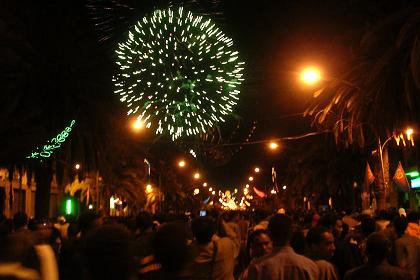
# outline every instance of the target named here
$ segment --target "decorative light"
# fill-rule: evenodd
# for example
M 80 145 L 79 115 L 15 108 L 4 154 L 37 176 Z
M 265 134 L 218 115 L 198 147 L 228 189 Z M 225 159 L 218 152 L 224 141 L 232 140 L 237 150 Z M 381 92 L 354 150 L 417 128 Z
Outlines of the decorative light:
M 243 190 L 244 195 L 247 195 L 249 193 L 249 189 L 248 188 L 244 188 L 244 192 Z
M 254 179 L 251 175 L 248 179 L 249 181 L 253 181 Z
M 120 100 L 126 103 L 129 115 L 134 114 L 144 123 L 147 128 L 153 128 L 157 134 L 168 134 L 174 140 L 181 137 L 205 133 L 207 129 L 225 121 L 226 117 L 231 114 L 238 101 L 239 88 L 243 80 L 244 63 L 239 60 L 239 52 L 232 49 L 233 41 L 222 32 L 210 19 L 206 20 L 202 17 L 186 11 L 181 7 L 176 10 L 171 9 L 157 10 L 150 16 L 146 16 L 129 29 L 127 39 L 123 42 L 119 43 L 116 49 L 118 72 L 113 79 L 115 86 L 114 92 L 120 96 Z
M 78 162 L 76 165 L 75 163 L 75 169 L 78 170 L 79 170 L 81 166 L 80 165 Z
M 41 147 L 36 148 L 30 155 L 25 158 L 47 158 L 51 156 L 56 149 L 60 148 L 62 143 L 67 139 L 71 132 L 73 127 L 76 124 L 75 120 L 72 120 L 69 125 L 70 126 L 65 127 L 63 131 L 62 131 L 53 138 L 51 140 L 47 141 L 47 143 Z
M 254 171 L 255 173 L 259 173 L 260 172 L 260 168 L 259 167 L 255 167 Z
M 245 188 L 249 188 L 249 186 L 251 185 L 247 184 L 246 183 Z
M 182 168 L 185 167 L 186 163 L 184 160 L 180 160 L 178 163 L 178 166 Z
M 271 190 L 271 194 L 276 194 L 277 193 L 275 189 L 274 188 Z
M 284 190 L 288 189 L 287 188 L 287 186 L 285 185 L 281 188 Z
M 212 192 L 213 190 L 211 186 L 209 189 L 209 192 Z
M 91 204 L 89 204 L 88 207 L 89 210 L 92 210 L 93 209 L 93 205 Z
M 146 193 L 150 193 L 154 190 L 153 189 L 151 184 L 147 184 L 146 187 Z
M 212 195 L 215 195 L 216 192 L 214 191 L 212 191 Z
M 207 187 L 207 182 L 204 182 L 203 185 L 203 187 Z
M 194 179 L 199 179 L 200 177 L 200 173 L 197 172 L 193 175 Z
M 194 190 L 194 195 L 198 195 L 200 192 L 201 191 L 197 188 L 195 189 Z
M 138 118 L 137 120 L 133 122 L 133 128 L 136 130 L 141 130 L 144 126 L 142 120 Z

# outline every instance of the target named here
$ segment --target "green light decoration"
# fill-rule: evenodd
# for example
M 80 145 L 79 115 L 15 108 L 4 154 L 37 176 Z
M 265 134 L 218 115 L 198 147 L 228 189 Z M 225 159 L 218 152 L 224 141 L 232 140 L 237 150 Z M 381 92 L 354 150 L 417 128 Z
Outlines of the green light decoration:
M 157 134 L 168 134 L 174 140 L 180 137 L 195 135 L 206 132 L 208 128 L 225 121 L 226 116 L 230 115 L 239 98 L 239 88 L 243 81 L 244 62 L 239 61 L 238 51 L 232 49 L 233 43 L 232 39 L 228 37 L 210 20 L 186 11 L 181 7 L 177 10 L 156 10 L 150 17 L 146 16 L 129 29 L 127 41 L 119 43 L 116 51 L 119 70 L 113 79 L 115 86 L 115 93 L 119 95 L 121 102 L 125 102 L 128 108 L 128 115 L 136 115 L 138 121 L 155 130 Z
M 63 131 L 62 131 L 56 136 L 50 140 L 46 144 L 41 147 L 36 148 L 30 155 L 25 158 L 28 158 L 34 159 L 43 158 L 47 158 L 51 156 L 56 149 L 60 148 L 62 143 L 67 139 L 72 129 L 75 124 L 75 120 L 72 120 L 69 125 L 70 126 L 65 127 Z

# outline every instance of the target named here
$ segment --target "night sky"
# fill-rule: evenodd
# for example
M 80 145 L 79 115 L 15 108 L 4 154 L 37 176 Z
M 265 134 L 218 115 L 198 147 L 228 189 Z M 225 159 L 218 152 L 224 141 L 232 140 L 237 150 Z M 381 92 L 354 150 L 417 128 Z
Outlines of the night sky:
M 94 116 L 104 116 L 109 107 L 116 118 L 125 119 L 123 106 L 113 94 L 111 79 L 114 68 L 112 50 L 115 42 L 132 19 L 139 18 L 156 6 L 164 6 L 166 1 L 113 1 L 127 4 L 133 8 L 124 15 L 124 9 L 117 14 L 122 16 L 108 33 L 112 38 L 102 42 L 98 40 L 101 34 L 93 26 L 91 4 L 100 5 L 101 1 L 27 1 L 1 0 L 0 5 L 0 76 L 1 80 L 0 91 L 0 121 L 5 124 L 0 132 L 7 151 L 1 152 L 2 162 L 7 162 L 25 154 L 28 149 L 40 143 L 65 123 L 70 115 L 83 115 L 87 126 L 98 126 Z M 416 5 L 416 1 L 375 1 L 353 0 L 295 1 L 265 0 L 253 1 L 225 0 L 218 4 L 216 9 L 224 14 L 216 19 L 226 33 L 234 39 L 235 46 L 246 63 L 245 81 L 236 113 L 242 125 L 230 142 L 243 142 L 253 122 L 257 120 L 257 127 L 250 141 L 302 134 L 316 130 L 310 126 L 310 120 L 301 116 L 311 100 L 313 90 L 300 85 L 296 75 L 305 65 L 318 65 L 326 75 L 334 76 L 345 64 L 364 29 L 380 18 L 396 10 Z M 264 145 L 246 145 L 221 167 L 201 158 L 199 164 L 214 184 L 230 188 L 245 181 L 250 170 L 256 165 L 268 171 L 274 163 L 280 172 L 286 167 L 289 154 L 293 154 L 299 141 L 283 142 L 279 153 L 271 154 Z M 233 120 L 221 128 L 223 140 L 228 139 L 237 122 Z M 97 102 L 94 107 L 84 101 L 87 96 L 96 98 Z M 197 1 L 202 4 L 190 5 L 192 11 L 212 1 Z M 158 148 L 168 149 L 168 145 L 158 143 Z M 52 122 L 51 114 L 56 116 Z

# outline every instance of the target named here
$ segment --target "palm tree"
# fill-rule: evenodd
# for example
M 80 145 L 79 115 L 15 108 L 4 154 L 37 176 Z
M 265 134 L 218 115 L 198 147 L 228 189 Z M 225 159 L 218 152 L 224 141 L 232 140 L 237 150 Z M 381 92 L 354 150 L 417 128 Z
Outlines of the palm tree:
M 315 93 L 316 100 L 306 112 L 313 117 L 313 124 L 333 131 L 337 143 L 344 146 L 355 145 L 362 147 L 373 147 L 378 143 L 378 139 L 386 140 L 395 133 L 398 133 L 408 125 L 418 123 L 420 118 L 420 8 L 412 8 L 399 11 L 379 21 L 365 32 L 346 71 L 339 76 L 329 79 L 324 87 Z M 384 194 L 387 178 L 383 177 L 377 185 L 376 191 L 379 209 L 385 208 L 386 198 Z M 387 174 L 387 161 L 384 165 Z M 380 171 L 380 166 L 375 168 Z

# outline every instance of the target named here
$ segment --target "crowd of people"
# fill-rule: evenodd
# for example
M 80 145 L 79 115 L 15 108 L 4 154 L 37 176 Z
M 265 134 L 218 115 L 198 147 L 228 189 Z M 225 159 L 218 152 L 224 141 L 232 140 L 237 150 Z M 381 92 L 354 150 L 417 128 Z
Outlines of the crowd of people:
M 25 213 L 16 213 L 12 219 L 0 218 L 0 279 L 37 280 L 77 279 L 90 280 L 121 279 L 169 279 L 173 280 L 206 279 L 222 280 L 245 279 L 291 279 L 331 280 L 376 279 L 420 280 L 420 217 L 418 212 L 411 211 L 406 213 L 404 209 L 387 211 L 355 213 L 348 211 L 344 213 L 330 212 L 319 214 L 314 212 L 290 213 L 282 209 L 275 213 L 260 211 L 243 212 L 235 211 L 207 211 L 205 216 L 162 214 L 153 214 L 143 211 L 133 218 L 118 218 L 106 217 L 90 211 L 69 222 L 60 216 L 55 222 L 29 219 Z

